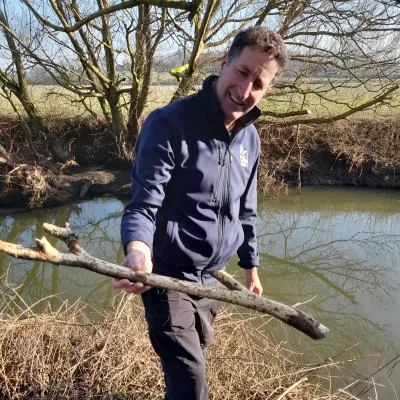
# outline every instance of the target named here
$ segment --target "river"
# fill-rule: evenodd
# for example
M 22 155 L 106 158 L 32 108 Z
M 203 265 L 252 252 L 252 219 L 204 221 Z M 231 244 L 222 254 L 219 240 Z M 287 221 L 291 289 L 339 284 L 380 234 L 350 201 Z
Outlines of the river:
M 345 385 L 340 373 L 350 374 L 347 385 L 364 375 L 369 375 L 400 354 L 400 270 L 399 266 L 400 228 L 400 192 L 349 188 L 317 188 L 305 187 L 301 196 L 294 192 L 276 199 L 259 199 L 258 235 L 260 259 L 260 274 L 266 296 L 289 304 L 306 303 L 300 306 L 330 328 L 331 332 L 326 339 L 316 342 L 264 316 L 255 319 L 278 340 L 285 341 L 296 351 L 303 351 L 305 362 L 318 362 L 329 357 L 335 360 L 351 359 L 374 354 L 380 356 L 363 358 L 356 362 L 341 364 L 332 381 L 335 388 Z M 120 264 L 123 258 L 119 237 L 120 220 L 126 200 L 112 199 L 98 199 L 38 211 L 0 216 L 0 236 L 2 240 L 32 245 L 35 237 L 43 236 L 42 223 L 47 222 L 62 226 L 66 220 L 80 236 L 84 247 L 91 255 Z M 107 308 L 115 294 L 108 279 L 83 270 L 12 259 L 0 253 L 0 274 L 3 278 L 2 291 L 15 290 L 27 305 L 46 298 L 33 308 L 39 312 L 49 304 L 55 309 L 65 300 L 72 302 L 80 298 L 96 308 Z M 378 388 L 380 399 L 395 399 L 394 388 L 400 393 L 400 370 L 393 361 L 375 377 L 388 389 Z M 241 280 L 244 273 L 237 268 L 235 258 L 228 266 L 229 271 Z M 353 394 L 358 396 L 365 386 L 353 384 Z M 374 396 L 373 389 L 361 397 Z M 346 352 L 335 358 L 339 353 L 350 348 Z M 390 373 L 390 383 L 386 380 Z

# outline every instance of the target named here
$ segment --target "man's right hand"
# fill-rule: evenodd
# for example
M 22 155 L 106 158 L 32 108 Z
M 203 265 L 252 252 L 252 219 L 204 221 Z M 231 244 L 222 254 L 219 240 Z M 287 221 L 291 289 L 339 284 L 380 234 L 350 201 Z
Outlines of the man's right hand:
M 138 271 L 150 273 L 152 272 L 153 266 L 151 259 L 151 251 L 149 247 L 144 243 L 139 241 L 133 241 L 128 244 L 127 249 L 127 254 L 122 264 L 124 266 L 130 268 L 135 271 Z M 140 294 L 150 289 L 150 286 L 146 286 L 139 282 L 133 283 L 126 279 L 112 279 L 112 287 L 120 289 L 127 293 Z

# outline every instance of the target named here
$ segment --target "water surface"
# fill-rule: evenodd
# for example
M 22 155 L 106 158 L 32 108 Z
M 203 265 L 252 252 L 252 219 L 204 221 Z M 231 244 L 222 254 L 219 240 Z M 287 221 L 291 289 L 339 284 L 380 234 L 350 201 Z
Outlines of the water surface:
M 260 272 L 266 296 L 290 304 L 305 303 L 302 307 L 331 329 L 329 338 L 315 342 L 289 328 L 285 329 L 267 316 L 258 317 L 258 321 L 279 340 L 300 346 L 305 353 L 305 362 L 317 362 L 328 357 L 333 357 L 349 347 L 353 347 L 340 358 L 352 358 L 370 354 L 380 354 L 378 361 L 383 365 L 400 353 L 399 282 L 400 192 L 356 189 L 305 188 L 300 196 L 295 193 L 270 200 L 259 199 L 258 239 L 261 263 Z M 117 199 L 99 199 L 45 210 L 0 217 L 0 239 L 32 246 L 35 237 L 43 236 L 42 224 L 46 221 L 61 226 L 67 220 L 82 239 L 83 246 L 91 255 L 120 264 L 124 256 L 119 240 L 120 219 L 125 202 Z M 37 305 L 35 309 L 39 312 L 47 303 L 56 309 L 65 299 L 71 302 L 80 298 L 97 308 L 107 308 L 114 294 L 109 279 L 84 270 L 13 259 L 0 254 L 0 273 L 8 286 L 14 288 L 26 303 L 30 304 L 49 295 L 60 294 Z M 369 374 L 377 369 L 377 358 L 361 360 L 350 367 L 360 374 Z M 390 378 L 393 385 L 400 393 L 400 370 L 385 368 L 385 374 L 393 373 Z M 235 258 L 227 268 L 241 280 L 244 273 L 237 268 Z M 396 398 L 393 392 L 380 390 L 380 398 Z M 338 370 L 338 378 L 333 379 L 334 386 L 344 383 Z M 357 396 L 365 386 L 358 385 L 352 393 Z M 376 379 L 382 378 L 382 384 L 389 385 L 382 372 Z M 375 392 L 371 391 L 362 397 L 373 396 Z M 50 239 L 52 244 L 62 245 L 55 240 Z M 353 374 L 354 379 L 360 379 L 361 375 Z

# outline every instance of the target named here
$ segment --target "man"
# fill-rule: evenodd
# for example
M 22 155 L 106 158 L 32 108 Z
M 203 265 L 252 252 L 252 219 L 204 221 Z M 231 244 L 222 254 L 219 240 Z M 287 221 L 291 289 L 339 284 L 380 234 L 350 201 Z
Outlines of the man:
M 259 259 L 256 248 L 257 170 L 260 152 L 260 140 L 252 123 L 262 113 L 256 106 L 269 90 L 274 80 L 285 67 L 287 56 L 280 36 L 261 27 L 252 27 L 238 34 L 222 62 L 219 77 L 211 76 L 204 81 L 202 90 L 195 95 L 155 111 L 146 120 L 136 147 L 137 157 L 132 172 L 133 196 L 122 217 L 121 232 L 126 258 L 122 264 L 135 270 L 155 273 L 209 285 L 215 283 L 207 271 L 223 268 L 237 251 L 240 265 L 244 270 L 247 288 L 258 294 L 263 293 L 257 270 Z M 208 400 L 208 391 L 205 376 L 205 349 L 212 341 L 213 323 L 219 307 L 219 302 L 170 291 L 146 287 L 139 283 L 133 284 L 126 280 L 114 280 L 112 284 L 128 293 L 142 294 L 151 342 L 161 359 L 166 385 L 166 400 Z

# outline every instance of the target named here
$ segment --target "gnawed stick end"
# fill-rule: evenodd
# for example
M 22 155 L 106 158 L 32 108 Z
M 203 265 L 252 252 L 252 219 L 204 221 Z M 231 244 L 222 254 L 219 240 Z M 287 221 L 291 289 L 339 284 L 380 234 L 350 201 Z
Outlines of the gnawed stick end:
M 81 246 L 78 235 L 72 231 L 68 222 L 65 223 L 65 228 L 59 227 L 51 224 L 45 223 L 43 224 L 43 228 L 45 232 L 62 240 L 66 243 L 71 251 L 76 252 L 80 250 Z
M 327 336 L 330 331 L 327 327 L 320 323 L 315 320 L 312 316 L 301 311 L 298 311 L 298 315 L 295 317 L 289 317 L 289 320 L 285 322 L 306 334 L 306 335 L 315 340 L 319 340 L 323 339 Z
M 54 263 L 58 264 L 59 260 L 59 252 L 50 245 L 44 237 L 46 242 L 43 242 L 43 238 L 41 239 L 36 239 L 37 247 L 24 247 L 23 245 L 0 241 L 0 250 L 15 258 L 23 259 L 28 260 L 35 260 Z M 52 249 L 49 253 L 49 245 Z
M 23 245 L 11 243 L 3 241 L 0 240 L 0 250 L 14 257 L 17 257 L 19 251 L 24 249 L 24 247 Z
M 318 323 L 316 323 L 316 324 L 312 330 L 307 333 L 307 335 L 311 338 L 315 340 L 321 340 L 327 337 L 328 333 L 330 332 L 329 328 L 328 328 L 322 324 Z
M 49 234 L 63 240 L 67 240 L 71 235 L 74 235 L 69 226 L 64 228 L 51 224 L 47 223 L 44 223 L 43 226 L 44 231 Z

